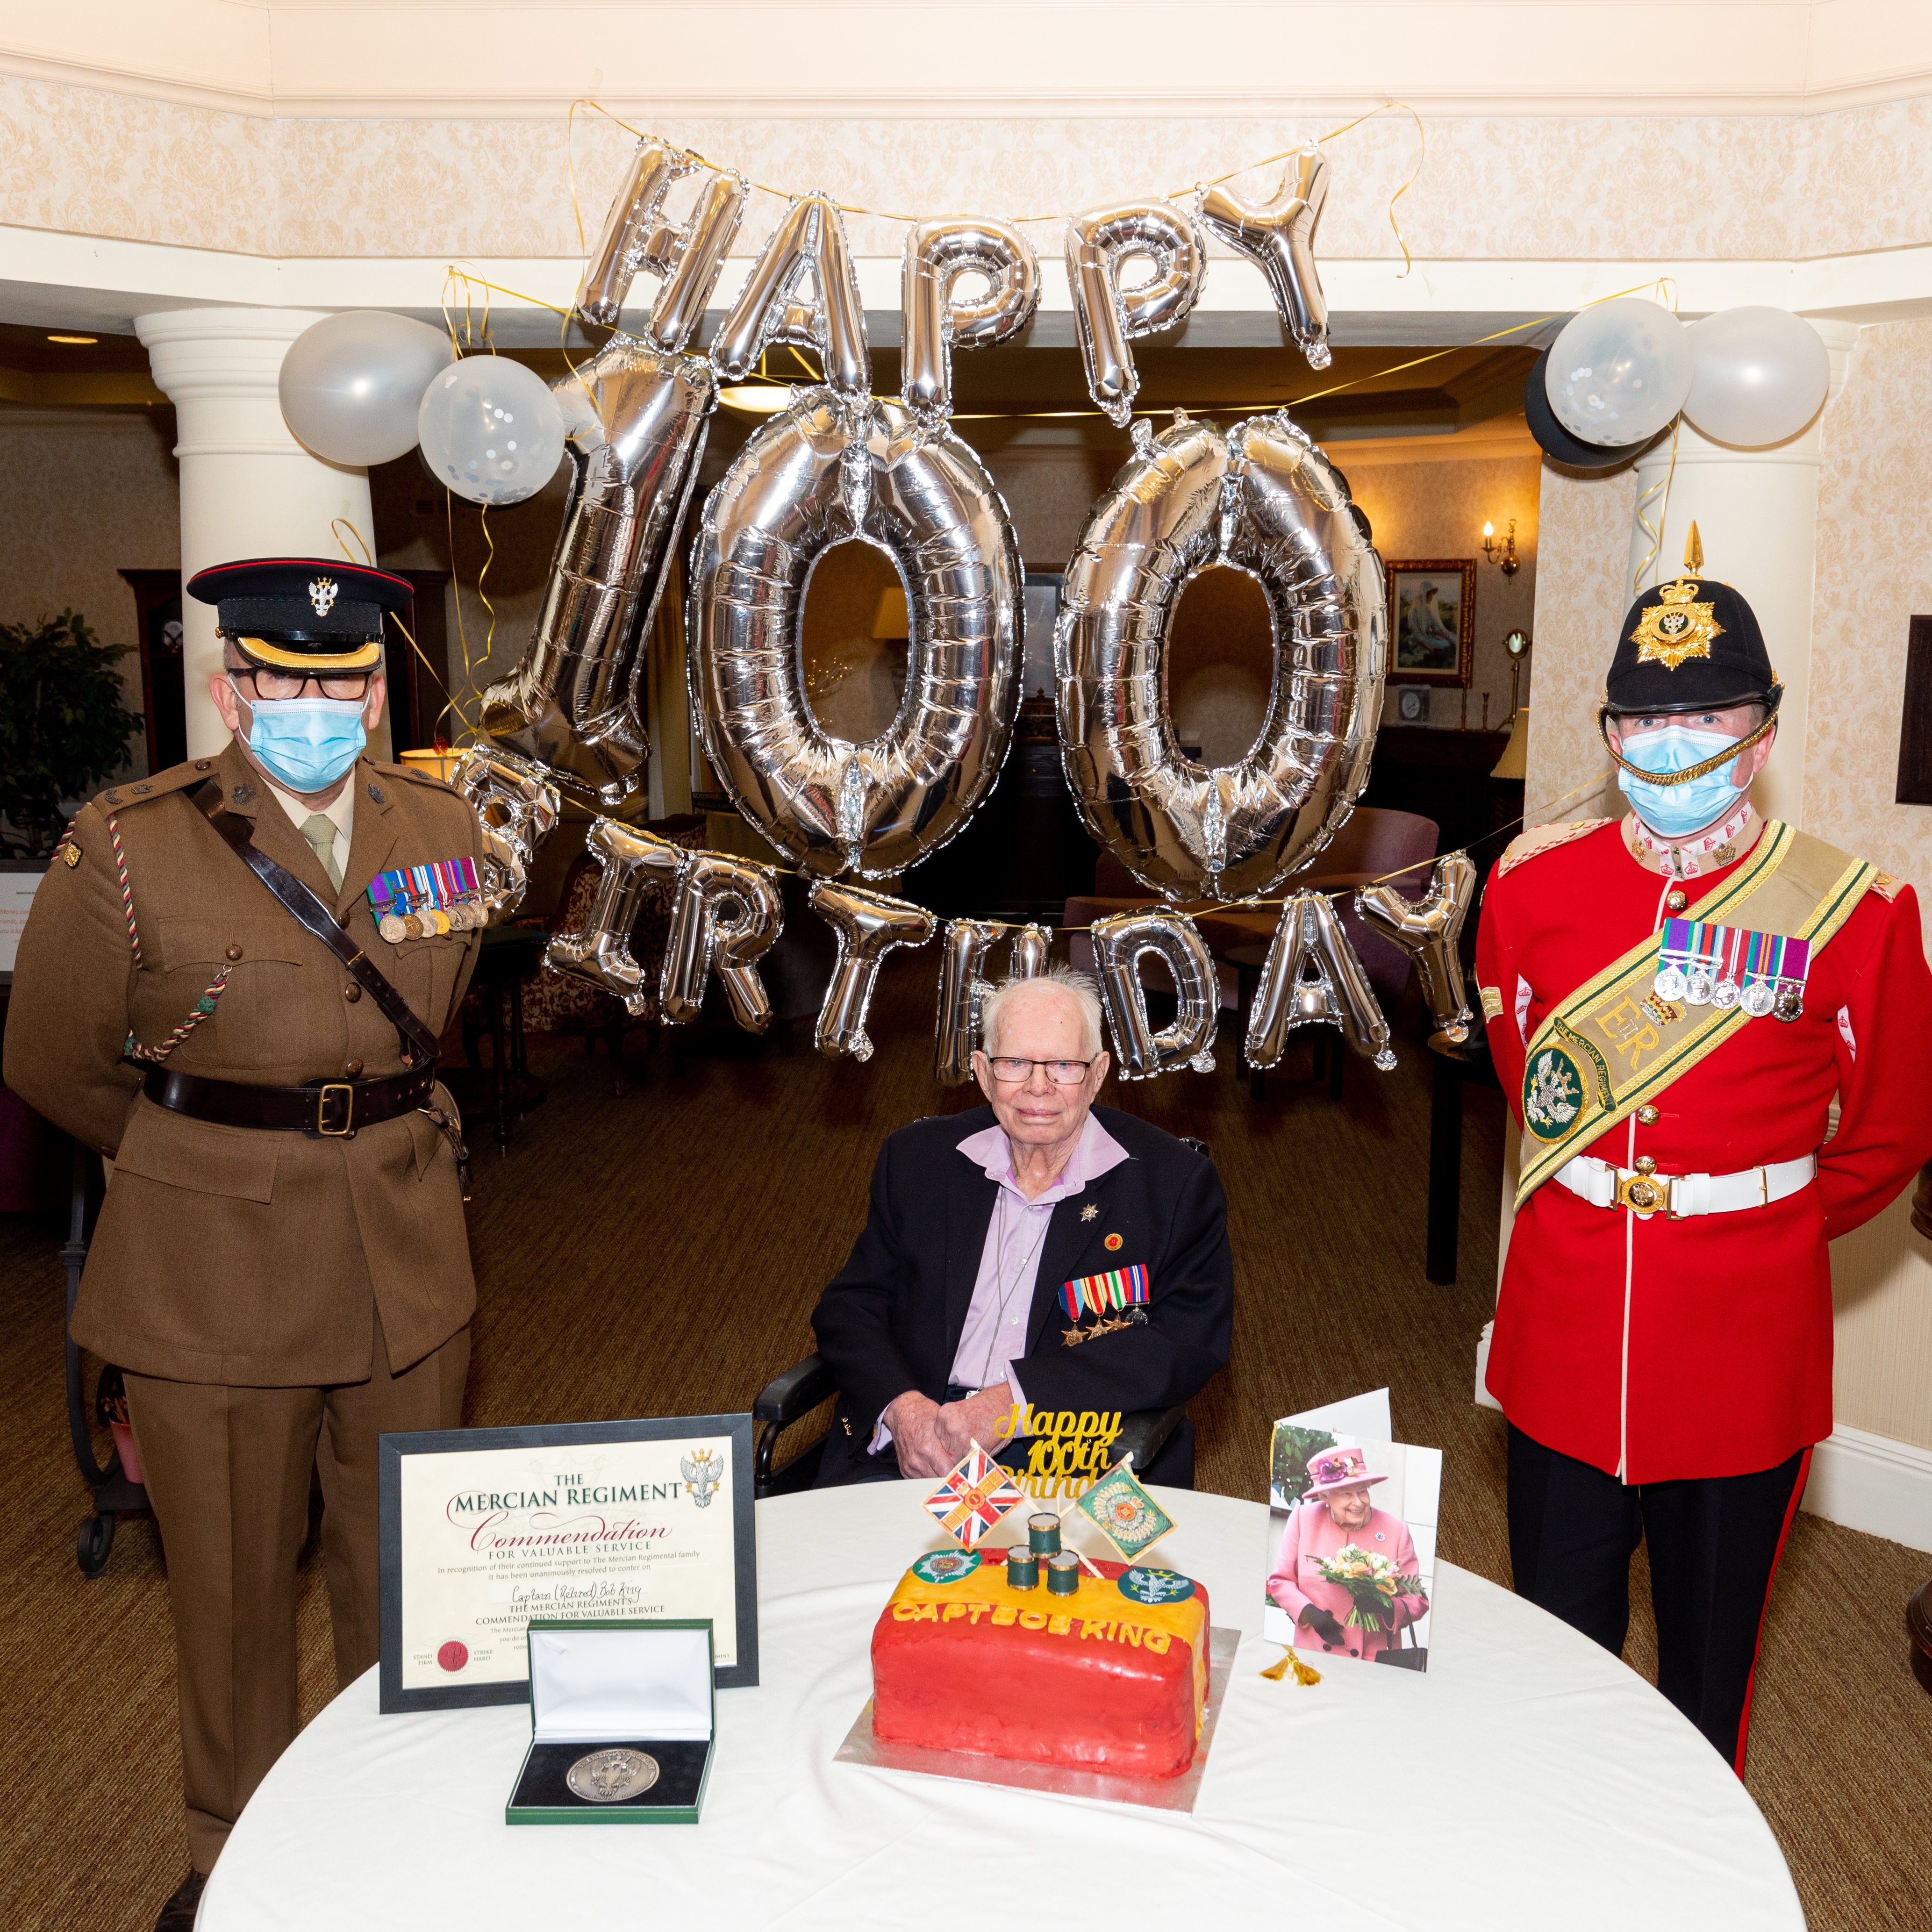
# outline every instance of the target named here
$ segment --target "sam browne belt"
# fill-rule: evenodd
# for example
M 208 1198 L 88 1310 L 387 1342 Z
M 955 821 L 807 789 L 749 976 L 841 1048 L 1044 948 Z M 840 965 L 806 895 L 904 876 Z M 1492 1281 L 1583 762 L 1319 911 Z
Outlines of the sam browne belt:
M 1808 1156 L 1718 1176 L 1705 1173 L 1668 1176 L 1651 1169 L 1624 1168 L 1588 1156 L 1574 1156 L 1550 1177 L 1590 1204 L 1607 1208 L 1628 1208 L 1642 1218 L 1661 1210 L 1672 1220 L 1765 1206 L 1802 1190 L 1816 1176 L 1816 1158 Z
M 435 1084 L 434 1067 L 424 1066 L 398 1075 L 367 1080 L 314 1080 L 298 1087 L 275 1087 L 220 1080 L 155 1067 L 147 1072 L 142 1090 L 153 1103 L 188 1117 L 228 1126 L 302 1132 L 310 1138 L 348 1138 L 358 1130 L 430 1107 Z

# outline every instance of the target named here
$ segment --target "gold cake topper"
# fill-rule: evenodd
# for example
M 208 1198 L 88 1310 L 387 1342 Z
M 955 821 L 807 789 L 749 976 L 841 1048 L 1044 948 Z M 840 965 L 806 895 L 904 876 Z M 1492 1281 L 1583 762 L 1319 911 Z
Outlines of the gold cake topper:
M 1708 658 L 1712 640 L 1724 633 L 1724 627 L 1714 622 L 1713 602 L 1696 602 L 1701 584 L 1682 578 L 1659 590 L 1660 604 L 1646 610 L 1630 637 L 1638 645 L 1638 662 L 1660 662 L 1672 672 L 1690 657 Z

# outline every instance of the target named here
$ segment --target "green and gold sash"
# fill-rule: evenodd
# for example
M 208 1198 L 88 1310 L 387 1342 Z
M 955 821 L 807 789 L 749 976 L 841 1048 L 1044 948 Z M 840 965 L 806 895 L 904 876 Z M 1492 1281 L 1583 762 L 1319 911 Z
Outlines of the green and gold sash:
M 1547 1013 L 1528 1044 L 1522 1100 L 1525 1130 L 1516 1207 L 1582 1148 L 1629 1116 L 1751 1021 L 1741 1006 L 1691 1007 L 1661 998 L 1654 991 L 1661 934 L 1654 933 L 1589 980 Z M 1779 821 L 1768 821 L 1753 853 L 1730 878 L 1679 916 L 1692 922 L 1732 922 L 1748 900 L 1751 928 L 1808 940 L 1814 958 L 1846 921 L 1878 874 L 1876 869 Z

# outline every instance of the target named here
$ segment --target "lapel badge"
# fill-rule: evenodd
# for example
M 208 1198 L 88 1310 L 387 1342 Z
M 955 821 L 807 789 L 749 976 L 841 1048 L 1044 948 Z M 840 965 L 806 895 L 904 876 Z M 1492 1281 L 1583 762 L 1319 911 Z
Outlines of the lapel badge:
M 317 616 L 324 616 L 327 615 L 338 594 L 338 586 L 334 580 L 325 577 L 310 580 L 308 593 L 313 608 Z
M 1124 1244 L 1124 1238 L 1118 1232 L 1110 1232 L 1105 1237 L 1103 1245 L 1109 1252 L 1119 1250 Z
M 1082 1222 L 1090 1222 L 1097 1218 L 1097 1204 L 1090 1203 L 1082 1209 L 1079 1218 Z

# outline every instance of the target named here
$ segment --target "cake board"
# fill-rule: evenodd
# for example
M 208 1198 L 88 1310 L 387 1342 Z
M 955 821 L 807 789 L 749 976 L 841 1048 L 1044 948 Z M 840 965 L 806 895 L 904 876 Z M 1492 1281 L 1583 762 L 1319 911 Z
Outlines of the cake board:
M 1132 1777 L 979 1754 L 928 1749 L 880 1741 L 873 1734 L 873 1701 L 868 1698 L 833 1760 L 964 1781 L 1187 1813 L 1192 1812 L 1242 1634 L 1234 1628 L 1210 1625 L 1209 1679 L 1197 1749 L 1187 1769 L 1172 1778 Z

